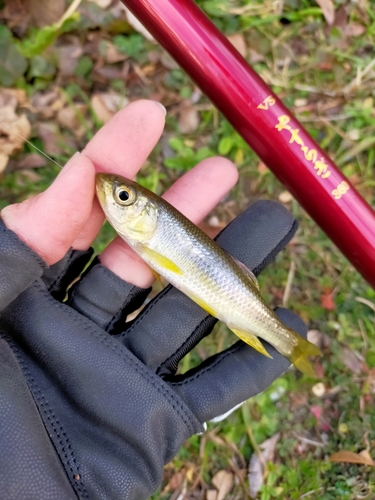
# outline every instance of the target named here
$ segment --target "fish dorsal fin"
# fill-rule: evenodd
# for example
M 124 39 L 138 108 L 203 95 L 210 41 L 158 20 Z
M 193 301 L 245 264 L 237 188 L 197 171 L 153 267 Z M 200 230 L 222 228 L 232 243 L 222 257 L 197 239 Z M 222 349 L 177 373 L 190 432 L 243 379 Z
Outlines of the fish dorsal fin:
M 248 332 L 246 332 L 230 327 L 233 333 L 234 333 L 242 340 L 256 350 L 267 357 L 272 359 L 272 357 L 266 350 L 263 345 L 258 338 L 254 335 Z
M 252 271 L 244 264 L 240 261 L 231 255 L 232 258 L 235 262 L 249 279 L 250 279 L 252 283 L 256 286 L 257 290 L 260 290 L 258 281 L 256 277 Z

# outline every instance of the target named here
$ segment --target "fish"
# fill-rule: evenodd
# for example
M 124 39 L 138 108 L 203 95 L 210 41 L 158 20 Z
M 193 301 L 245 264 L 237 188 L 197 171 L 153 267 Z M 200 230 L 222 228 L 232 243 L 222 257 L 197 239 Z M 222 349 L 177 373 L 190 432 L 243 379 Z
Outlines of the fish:
M 247 267 L 224 250 L 175 208 L 162 198 L 133 181 L 113 174 L 99 173 L 96 176 L 96 190 L 98 199 L 107 219 L 122 239 L 147 263 L 149 267 L 196 303 L 208 313 L 226 324 L 228 328 L 246 343 L 267 357 L 271 357 L 260 339 L 269 343 L 301 371 L 311 377 L 317 377 L 308 359 L 309 356 L 322 355 L 316 346 L 282 323 L 274 312 L 267 305 L 261 295 L 256 277 Z

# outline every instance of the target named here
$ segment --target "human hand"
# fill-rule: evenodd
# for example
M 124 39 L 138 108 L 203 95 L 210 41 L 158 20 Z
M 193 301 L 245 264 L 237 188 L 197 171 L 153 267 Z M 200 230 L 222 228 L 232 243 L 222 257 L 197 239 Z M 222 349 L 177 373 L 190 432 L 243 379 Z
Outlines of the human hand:
M 162 110 L 154 103 L 141 101 L 127 107 L 100 131 L 82 153 L 71 160 L 51 187 L 35 199 L 4 209 L 1 215 L 5 225 L 19 236 L 20 240 L 3 227 L 0 233 L 0 344 L 0 442 L 3 452 L 0 457 L 0 486 L 5 498 L 58 498 L 145 499 L 156 489 L 161 479 L 163 465 L 172 458 L 185 439 L 203 429 L 202 424 L 264 389 L 287 368 L 289 363 L 268 345 L 273 360 L 267 359 L 240 341 L 183 376 L 175 376 L 179 360 L 210 332 L 216 321 L 177 290 L 168 287 L 150 302 L 133 323 L 124 325 L 124 319 L 144 301 L 153 278 L 149 269 L 119 238 L 115 239 L 73 289 L 67 304 L 61 303 L 67 285 L 79 275 L 90 254 L 86 252 L 103 221 L 103 215 L 94 196 L 94 171 L 105 171 L 131 177 L 139 170 L 161 133 L 164 121 Z M 242 214 L 219 235 L 217 242 L 258 274 L 288 242 L 296 228 L 295 221 L 282 206 L 271 202 L 259 202 Z M 205 216 L 235 183 L 237 176 L 234 166 L 225 159 L 213 158 L 205 161 L 179 180 L 164 196 L 196 224 Z M 302 322 L 290 312 L 281 309 L 282 320 L 301 333 L 305 330 Z M 45 266 L 39 256 L 51 267 L 42 275 Z

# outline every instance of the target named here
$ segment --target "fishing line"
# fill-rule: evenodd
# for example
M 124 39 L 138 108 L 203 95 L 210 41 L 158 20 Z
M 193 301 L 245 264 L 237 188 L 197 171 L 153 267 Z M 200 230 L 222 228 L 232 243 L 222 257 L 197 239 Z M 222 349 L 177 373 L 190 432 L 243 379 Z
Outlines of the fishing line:
M 18 136 L 28 144 L 32 147 L 36 149 L 40 154 L 53 163 L 62 169 L 64 167 L 63 166 L 49 156 L 35 145 L 23 136 L 20 133 L 13 129 L 13 127 L 9 124 L 0 119 L 0 123 L 5 126 L 9 128 L 10 131 Z

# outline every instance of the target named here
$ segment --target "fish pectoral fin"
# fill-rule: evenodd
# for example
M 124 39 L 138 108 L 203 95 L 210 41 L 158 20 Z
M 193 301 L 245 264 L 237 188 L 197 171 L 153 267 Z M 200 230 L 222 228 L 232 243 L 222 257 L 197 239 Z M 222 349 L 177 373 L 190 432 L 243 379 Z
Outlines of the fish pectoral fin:
M 256 277 L 252 271 L 244 264 L 236 258 L 231 255 L 232 258 L 235 262 L 240 268 L 243 271 L 247 278 L 249 278 L 252 283 L 256 286 L 257 290 L 260 290 L 258 281 Z
M 232 331 L 234 333 L 242 340 L 256 350 L 267 357 L 272 359 L 272 356 L 268 353 L 259 339 L 254 335 L 250 333 L 246 332 L 233 328 L 229 327 Z
M 166 257 L 154 251 L 149 248 L 145 247 L 143 250 L 144 253 L 153 260 L 161 267 L 176 274 L 178 274 L 182 275 L 183 271 L 172 261 Z

